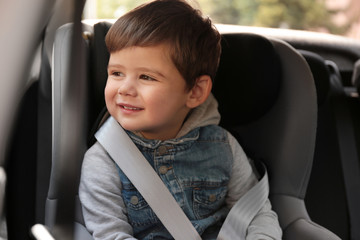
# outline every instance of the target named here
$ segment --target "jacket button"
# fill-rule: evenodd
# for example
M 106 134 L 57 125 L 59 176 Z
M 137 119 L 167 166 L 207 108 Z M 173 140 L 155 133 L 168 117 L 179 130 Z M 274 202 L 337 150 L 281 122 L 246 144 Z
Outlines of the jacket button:
M 161 145 L 158 149 L 158 153 L 161 155 L 165 154 L 167 151 L 167 147 L 162 145 L 162 147 Z
M 209 197 L 209 201 L 212 202 L 216 201 L 216 195 L 215 194 L 211 194 Z
M 165 166 L 161 166 L 159 169 L 159 173 L 162 174 L 166 174 L 168 170 L 169 169 Z
M 137 205 L 139 201 L 138 197 L 136 196 L 132 196 L 130 200 L 130 203 L 134 205 Z

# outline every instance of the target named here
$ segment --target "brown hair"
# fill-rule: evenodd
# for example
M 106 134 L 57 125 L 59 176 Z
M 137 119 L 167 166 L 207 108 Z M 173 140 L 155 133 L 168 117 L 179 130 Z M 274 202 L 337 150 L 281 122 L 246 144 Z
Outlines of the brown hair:
M 165 43 L 170 45 L 169 54 L 174 64 L 187 83 L 188 90 L 194 86 L 196 78 L 202 75 L 209 75 L 213 80 L 217 70 L 221 50 L 220 35 L 208 17 L 203 17 L 200 10 L 195 9 L 183 0 L 156 0 L 138 7 L 119 18 L 110 29 L 106 36 L 106 44 L 109 52 L 112 53 L 128 47 L 137 46 L 143 47 L 152 46 Z

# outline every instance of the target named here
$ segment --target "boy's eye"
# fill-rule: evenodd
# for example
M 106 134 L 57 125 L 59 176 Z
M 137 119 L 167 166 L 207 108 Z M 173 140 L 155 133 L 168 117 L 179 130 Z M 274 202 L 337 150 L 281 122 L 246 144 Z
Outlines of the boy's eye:
M 156 79 L 147 75 L 142 74 L 141 76 L 140 74 L 140 79 L 146 80 L 149 81 L 156 81 Z
M 114 71 L 113 73 L 112 71 L 112 75 L 117 77 L 121 77 L 125 75 L 121 72 Z

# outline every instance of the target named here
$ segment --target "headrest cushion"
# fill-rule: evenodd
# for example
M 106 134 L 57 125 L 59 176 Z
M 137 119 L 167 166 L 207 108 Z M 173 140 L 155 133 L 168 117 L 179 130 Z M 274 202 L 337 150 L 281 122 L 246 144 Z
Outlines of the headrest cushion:
M 218 71 L 214 83 L 213 92 L 219 103 L 219 111 L 222 117 L 221 126 L 229 127 L 248 123 L 257 119 L 264 115 L 273 105 L 277 98 L 281 81 L 281 68 L 279 59 L 270 41 L 264 37 L 258 35 L 245 33 L 237 34 L 224 34 L 222 38 L 222 53 Z

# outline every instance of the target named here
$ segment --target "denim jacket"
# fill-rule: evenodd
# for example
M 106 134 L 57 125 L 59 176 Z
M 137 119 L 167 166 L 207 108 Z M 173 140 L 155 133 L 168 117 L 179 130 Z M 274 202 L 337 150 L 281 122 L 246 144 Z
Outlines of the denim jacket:
M 227 132 L 218 126 L 211 125 L 204 127 L 197 128 L 180 138 L 166 141 L 150 140 L 139 137 L 130 132 L 128 132 L 133 141 L 158 174 L 171 193 L 197 230 L 201 234 L 211 226 L 218 225 L 219 227 L 229 211 L 225 203 L 233 161 L 232 151 L 229 145 Z M 122 171 L 118 168 L 119 173 L 122 184 L 122 196 L 128 212 L 128 219 L 133 228 L 135 237 L 142 239 L 173 239 L 167 231 L 146 202 Z M 219 229 L 210 228 L 211 231 L 218 231 Z

